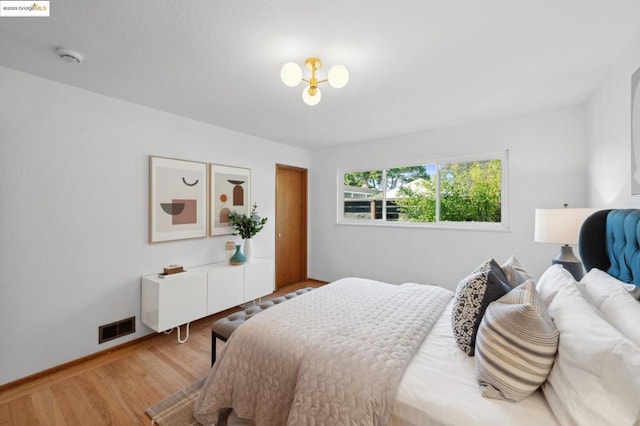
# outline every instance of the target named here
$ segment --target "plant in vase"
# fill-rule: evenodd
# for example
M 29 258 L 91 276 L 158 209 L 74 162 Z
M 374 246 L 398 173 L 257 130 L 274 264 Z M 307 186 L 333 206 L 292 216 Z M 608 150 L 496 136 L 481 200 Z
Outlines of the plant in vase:
M 268 219 L 267 217 L 262 218 L 257 213 L 257 204 L 254 203 L 251 211 L 249 215 L 232 212 L 229 215 L 229 220 L 235 232 L 234 235 L 240 235 L 244 241 L 244 254 L 248 261 L 252 258 L 252 247 L 251 238 L 261 231 Z

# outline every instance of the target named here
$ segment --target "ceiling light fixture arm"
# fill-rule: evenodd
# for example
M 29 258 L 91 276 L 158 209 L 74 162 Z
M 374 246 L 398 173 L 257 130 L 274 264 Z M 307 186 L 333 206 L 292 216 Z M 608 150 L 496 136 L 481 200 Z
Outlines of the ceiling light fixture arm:
M 317 84 L 319 84 L 323 83 L 328 82 L 328 79 L 324 79 L 322 80 L 317 80 Z M 303 81 L 310 84 L 312 82 L 308 79 L 302 78 L 302 82 Z

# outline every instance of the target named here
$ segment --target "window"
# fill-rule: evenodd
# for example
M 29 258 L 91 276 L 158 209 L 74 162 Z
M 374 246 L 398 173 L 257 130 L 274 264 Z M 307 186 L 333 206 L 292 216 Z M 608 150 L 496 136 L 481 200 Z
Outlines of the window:
M 338 177 L 340 195 L 338 223 L 377 224 L 408 226 L 447 226 L 503 229 L 507 227 L 506 189 L 507 151 L 501 153 L 436 161 L 417 162 L 408 165 L 360 170 L 339 170 Z

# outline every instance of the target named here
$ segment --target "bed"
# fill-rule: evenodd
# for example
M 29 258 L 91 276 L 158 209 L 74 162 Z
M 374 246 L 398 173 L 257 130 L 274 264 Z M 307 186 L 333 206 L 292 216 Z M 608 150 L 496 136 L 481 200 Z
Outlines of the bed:
M 350 424 L 375 425 L 526 425 L 585 424 L 640 425 L 640 304 L 634 297 L 640 284 L 640 210 L 613 210 L 595 213 L 582 227 L 580 251 L 589 272 L 579 284 L 559 265 L 553 265 L 535 282 L 514 256 L 500 264 L 490 258 L 460 281 L 455 293 L 438 287 L 410 283 L 394 285 L 358 278 L 342 279 L 269 309 L 247 321 L 234 332 L 206 380 L 193 414 L 202 424 L 218 424 L 220 414 L 232 407 L 236 415 L 258 425 L 327 425 Z

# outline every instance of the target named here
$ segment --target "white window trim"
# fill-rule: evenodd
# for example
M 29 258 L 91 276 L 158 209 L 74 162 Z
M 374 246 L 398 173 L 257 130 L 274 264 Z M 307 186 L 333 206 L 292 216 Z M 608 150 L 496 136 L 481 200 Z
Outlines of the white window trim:
M 497 231 L 510 231 L 509 222 L 509 192 L 508 188 L 509 154 L 508 150 L 503 151 L 423 160 L 400 161 L 377 164 L 371 167 L 367 166 L 352 168 L 338 168 L 337 173 L 337 219 L 336 224 L 341 225 L 371 226 L 386 227 L 446 229 L 459 230 Z M 344 219 L 344 174 L 372 170 L 383 170 L 383 181 L 386 181 L 386 169 L 425 164 L 455 163 L 479 161 L 487 160 L 501 160 L 501 223 L 479 222 L 455 222 L 447 221 L 425 222 L 397 222 L 380 219 Z M 438 195 L 440 192 L 440 178 L 439 167 L 437 167 L 436 176 L 436 188 Z M 386 217 L 386 189 L 382 198 L 383 217 Z M 440 217 L 440 199 L 439 195 L 436 199 L 436 209 L 437 217 Z

